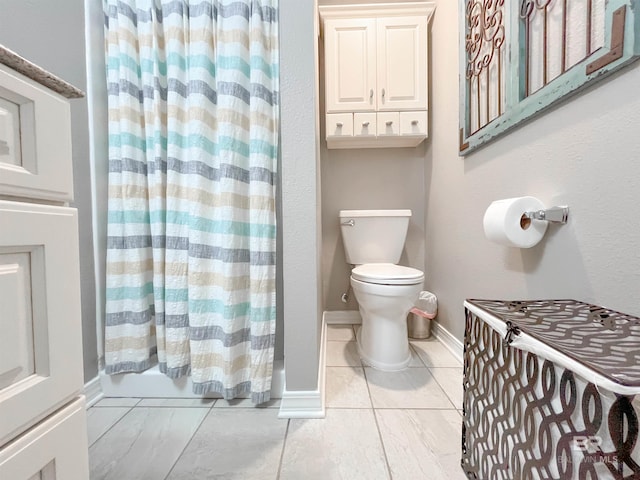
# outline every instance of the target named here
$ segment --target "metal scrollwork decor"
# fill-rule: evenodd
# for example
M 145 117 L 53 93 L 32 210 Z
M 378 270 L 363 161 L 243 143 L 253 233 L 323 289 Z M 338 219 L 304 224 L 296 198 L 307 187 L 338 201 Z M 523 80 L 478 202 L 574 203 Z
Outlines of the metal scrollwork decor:
M 479 316 L 466 309 L 464 351 L 462 452 L 461 466 L 468 479 L 480 480 L 544 479 L 549 480 L 627 480 L 640 478 L 639 406 L 637 397 L 610 392 L 562 366 L 535 354 L 512 347 Z M 528 316 L 527 311 L 513 310 L 509 314 L 534 331 L 546 332 L 549 338 L 576 345 L 576 340 L 570 341 L 571 332 L 582 331 L 581 344 L 598 345 L 604 341 L 588 334 L 594 329 L 580 312 L 581 308 L 564 301 L 564 305 L 550 305 L 551 319 L 545 320 L 545 315 Z M 621 354 L 614 359 L 601 353 L 589 359 L 590 365 L 603 371 L 612 371 L 621 367 L 631 375 L 631 383 L 638 384 L 637 367 Z M 617 328 L 609 337 L 632 331 L 637 332 L 640 328 L 634 319 L 619 313 L 612 318 Z M 597 350 L 590 347 L 582 349 L 588 353 Z M 558 323 L 566 327 L 559 331 L 555 329 Z
M 508 2 L 504 0 L 461 0 L 461 38 L 461 57 L 460 154 L 465 155 L 541 112 L 557 102 L 640 57 L 640 0 L 516 0 Z

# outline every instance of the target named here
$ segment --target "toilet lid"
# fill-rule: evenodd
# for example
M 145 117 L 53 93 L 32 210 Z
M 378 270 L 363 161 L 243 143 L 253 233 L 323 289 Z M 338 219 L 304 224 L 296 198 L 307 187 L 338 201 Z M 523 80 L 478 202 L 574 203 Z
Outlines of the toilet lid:
M 359 265 L 352 270 L 352 277 L 357 280 L 368 283 L 388 285 L 410 285 L 420 283 L 424 278 L 424 273 L 420 270 L 409 267 L 386 263 L 374 263 Z

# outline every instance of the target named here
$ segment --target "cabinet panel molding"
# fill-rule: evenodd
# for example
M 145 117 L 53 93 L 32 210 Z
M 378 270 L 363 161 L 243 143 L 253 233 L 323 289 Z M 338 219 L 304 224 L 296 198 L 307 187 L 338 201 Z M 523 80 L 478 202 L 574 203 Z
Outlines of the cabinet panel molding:
M 378 67 L 377 71 L 378 103 L 378 111 L 417 110 L 427 110 L 427 29 L 428 19 L 425 15 L 413 17 L 400 17 L 378 18 L 377 23 L 377 51 Z
M 326 38 L 325 51 L 326 87 L 327 91 L 326 102 L 326 112 L 330 113 L 375 110 L 376 106 L 376 61 L 375 57 L 376 41 L 375 19 L 335 19 L 329 21 L 327 27 L 333 33 Z
M 4 252 L 0 247 L 0 307 L 4 321 L 0 323 L 0 391 L 9 386 L 18 382 L 34 373 L 34 356 L 33 323 L 31 304 L 31 258 L 30 251 Z
M 0 64 L 0 195 L 33 198 L 56 201 L 69 201 L 73 199 L 70 112 L 69 104 L 64 98 L 38 85 L 4 66 Z
M 15 337 L 24 338 L 27 332 L 20 329 L 31 329 L 32 343 L 25 345 L 27 355 L 32 355 L 33 366 L 28 374 L 15 378 L 11 383 L 4 382 L 0 391 L 0 446 L 14 436 L 28 428 L 66 402 L 82 389 L 83 383 L 80 311 L 80 296 L 77 228 L 77 211 L 72 208 L 4 201 L 0 201 L 0 224 L 3 228 L 0 238 L 0 259 L 12 257 L 13 261 L 5 265 L 5 271 L 19 270 L 18 256 L 26 271 L 21 274 L 23 282 L 29 281 L 30 285 L 19 287 L 18 273 L 14 278 L 5 277 L 6 283 L 13 283 L 18 295 L 21 291 L 25 298 L 12 300 L 15 307 L 0 311 L 3 324 L 11 324 Z M 19 304 L 31 312 L 26 313 Z
M 79 396 L 76 400 L 4 448 L 0 448 L 0 479 L 20 480 L 44 479 L 49 480 L 87 480 L 89 476 L 88 455 L 79 453 L 88 451 L 86 428 L 85 398 Z

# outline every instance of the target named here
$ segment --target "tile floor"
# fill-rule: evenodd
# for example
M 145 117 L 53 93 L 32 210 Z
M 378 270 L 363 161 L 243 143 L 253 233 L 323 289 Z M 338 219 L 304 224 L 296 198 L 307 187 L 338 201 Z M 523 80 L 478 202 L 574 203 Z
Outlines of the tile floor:
M 276 400 L 261 408 L 254 408 L 248 400 L 118 399 L 104 399 L 88 410 L 91 480 L 203 480 L 207 479 L 358 480 L 414 480 L 465 479 L 460 467 L 461 404 L 462 400 L 462 368 L 458 360 L 437 340 L 412 341 L 412 361 L 409 369 L 398 373 L 384 373 L 362 365 L 357 353 L 352 326 L 330 325 L 327 333 L 326 418 L 319 420 L 296 419 L 284 420 L 276 418 L 280 401 Z

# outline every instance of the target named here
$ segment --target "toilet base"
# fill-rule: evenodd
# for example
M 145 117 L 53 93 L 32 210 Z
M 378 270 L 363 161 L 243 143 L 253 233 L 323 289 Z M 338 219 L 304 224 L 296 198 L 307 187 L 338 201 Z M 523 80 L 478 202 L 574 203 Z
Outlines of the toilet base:
M 362 326 L 358 331 L 356 336 L 358 353 L 362 361 L 369 366 L 378 370 L 390 372 L 400 371 L 407 368 L 411 360 L 411 354 L 410 349 L 406 359 L 400 362 L 394 363 L 387 363 L 378 361 L 371 358 L 363 349 L 361 343 L 361 336 Z

